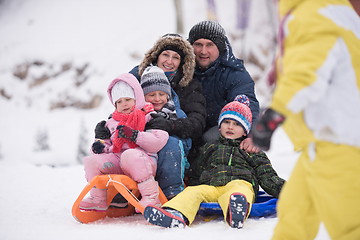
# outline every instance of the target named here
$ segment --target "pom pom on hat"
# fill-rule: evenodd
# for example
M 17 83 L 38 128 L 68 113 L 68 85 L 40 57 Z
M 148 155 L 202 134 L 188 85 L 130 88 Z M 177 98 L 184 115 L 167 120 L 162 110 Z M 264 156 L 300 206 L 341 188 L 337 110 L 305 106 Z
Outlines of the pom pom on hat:
M 145 95 L 151 92 L 156 91 L 162 91 L 171 96 L 171 87 L 167 77 L 162 69 L 156 66 L 150 66 L 145 69 L 143 74 L 142 74 L 140 83 Z
M 189 33 L 188 41 L 192 44 L 197 40 L 200 39 L 206 39 L 210 40 L 215 43 L 215 44 L 218 48 L 220 53 L 224 52 L 226 48 L 226 40 L 225 31 L 223 27 L 218 23 L 214 21 L 203 21 L 198 23 L 192 27 Z
M 234 101 L 237 101 L 244 104 L 249 107 L 250 107 L 250 102 L 249 98 L 245 95 L 239 95 L 235 97 Z
M 251 111 L 249 107 L 250 106 L 250 102 L 249 98 L 245 95 L 238 95 L 233 102 L 231 102 L 225 105 L 221 111 L 220 114 L 218 121 L 219 128 L 222 122 L 222 121 L 226 119 L 230 119 L 236 121 L 242 125 L 248 135 L 249 133 L 251 128 L 252 120 L 252 115 Z
M 112 103 L 115 105 L 116 101 L 121 98 L 131 98 L 135 99 L 135 96 L 133 88 L 130 85 L 123 81 L 119 81 L 112 87 L 111 92 Z

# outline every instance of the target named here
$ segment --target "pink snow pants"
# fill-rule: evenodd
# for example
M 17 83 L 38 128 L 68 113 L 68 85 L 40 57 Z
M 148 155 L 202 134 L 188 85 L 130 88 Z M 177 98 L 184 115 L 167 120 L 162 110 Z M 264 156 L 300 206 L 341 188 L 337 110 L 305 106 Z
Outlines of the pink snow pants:
M 88 156 L 84 158 L 84 162 L 85 178 L 89 183 L 92 179 L 92 178 L 98 175 L 111 174 L 124 174 L 128 176 L 137 182 L 142 182 L 146 180 L 152 176 L 155 176 L 157 167 L 155 159 L 151 158 L 147 153 L 145 153 L 142 149 L 137 148 L 133 149 L 127 149 L 121 153 L 107 153 L 95 154 Z

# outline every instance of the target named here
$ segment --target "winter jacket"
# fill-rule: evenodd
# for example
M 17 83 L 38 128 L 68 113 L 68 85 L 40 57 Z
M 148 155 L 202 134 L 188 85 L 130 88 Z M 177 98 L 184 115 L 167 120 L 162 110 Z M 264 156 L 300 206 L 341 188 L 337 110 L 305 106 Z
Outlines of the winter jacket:
M 360 37 L 360 30 L 359 17 L 353 9 L 348 0 L 331 1 L 327 0 L 307 1 L 298 1 L 281 1 L 279 6 L 282 19 L 280 29 L 282 38 L 280 42 L 280 55 L 277 62 L 277 84 L 270 107 L 283 114 L 286 118 L 284 125 L 285 130 L 297 149 L 303 148 L 307 144 L 318 140 L 360 147 Z
M 196 66 L 194 77 L 195 79 L 201 82 L 203 89 L 203 93 L 206 99 L 206 107 L 207 115 L 206 130 L 217 125 L 218 118 L 221 110 L 226 104 L 234 100 L 237 95 L 243 94 L 247 95 L 250 100 L 250 108 L 252 112 L 254 123 L 259 113 L 259 104 L 254 91 L 254 82 L 243 64 L 243 60 L 238 59 L 234 56 L 228 40 L 226 42 L 226 51 L 213 63 L 205 71 Z
M 168 139 L 168 133 L 162 130 L 151 130 L 143 132 L 140 131 L 137 136 L 135 143 L 155 160 L 157 159 L 157 152 L 161 150 L 165 145 Z M 141 87 L 136 78 L 130 74 L 126 73 L 121 75 L 117 78 L 111 82 L 108 88 L 108 97 L 112 103 L 111 89 L 118 81 L 123 81 L 128 84 L 133 88 L 136 102 L 135 109 L 142 109 L 146 104 L 143 92 Z M 105 140 L 105 147 L 104 152 L 108 153 L 112 152 L 113 148 L 112 142 L 115 137 L 116 128 L 119 122 L 111 118 L 107 121 L 105 126 L 109 129 L 111 134 L 111 138 Z M 130 147 L 125 143 L 122 149 L 119 154 Z M 148 114 L 146 117 L 146 121 L 150 120 L 151 116 Z
M 186 40 L 181 37 L 162 37 L 155 44 L 145 55 L 145 57 L 139 66 L 134 67 L 130 72 L 140 81 L 141 76 L 147 66 L 152 64 L 155 65 L 158 57 L 162 50 L 167 45 L 175 45 L 183 51 L 185 56 L 181 63 L 177 72 L 169 80 L 173 89 L 179 97 L 180 105 L 181 109 L 186 113 L 187 118 L 182 118 L 175 120 L 175 124 L 173 126 L 173 130 L 169 135 L 175 135 L 181 138 L 191 138 L 193 139 L 200 138 L 205 128 L 206 120 L 206 104 L 205 99 L 202 93 L 202 86 L 198 81 L 193 79 L 193 75 L 195 64 L 195 56 L 192 47 Z
M 276 171 L 272 167 L 270 161 L 264 152 L 254 153 L 248 153 L 238 147 L 243 138 L 234 140 L 225 138 L 221 136 L 216 143 L 206 143 L 201 149 L 201 155 L 197 158 L 195 163 L 192 167 L 192 176 L 190 176 L 190 185 L 196 185 L 203 184 L 215 186 L 223 186 L 230 182 L 230 181 L 239 179 L 244 180 L 252 184 L 255 193 L 257 193 L 259 189 L 259 185 L 269 194 L 278 197 L 281 189 L 285 181 L 277 175 Z

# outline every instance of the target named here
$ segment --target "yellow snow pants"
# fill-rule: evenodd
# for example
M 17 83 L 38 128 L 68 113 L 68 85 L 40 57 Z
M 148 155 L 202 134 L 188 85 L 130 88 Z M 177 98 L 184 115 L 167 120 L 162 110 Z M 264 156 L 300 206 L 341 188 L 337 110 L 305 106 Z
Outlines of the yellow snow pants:
M 223 212 L 225 221 L 226 221 L 230 197 L 234 193 L 239 193 L 243 194 L 246 198 L 249 205 L 248 215 L 249 215 L 254 198 L 254 193 L 252 185 L 249 182 L 241 180 L 234 180 L 223 186 L 215 186 L 205 185 L 191 186 L 187 187 L 180 193 L 175 197 L 163 205 L 163 207 L 169 207 L 177 210 L 181 212 L 189 221 L 189 225 L 193 222 L 199 209 L 201 202 L 218 202 Z
M 278 205 L 278 222 L 274 231 L 273 240 L 303 240 L 314 239 L 318 232 L 320 222 L 323 222 L 330 237 L 334 240 L 356 240 L 360 239 L 360 148 L 353 147 L 346 145 L 335 144 L 328 142 L 320 141 L 308 146 L 301 154 L 288 181 L 284 186 L 280 195 Z

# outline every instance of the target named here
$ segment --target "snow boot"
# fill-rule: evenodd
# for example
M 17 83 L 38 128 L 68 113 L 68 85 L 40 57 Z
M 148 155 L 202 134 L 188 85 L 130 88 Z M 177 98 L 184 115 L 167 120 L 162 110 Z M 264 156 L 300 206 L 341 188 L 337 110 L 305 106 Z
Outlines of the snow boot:
M 228 224 L 233 228 L 238 228 L 238 229 L 242 228 L 248 212 L 248 204 L 245 196 L 241 194 L 237 193 L 230 195 L 229 209 L 228 212 Z
M 140 204 L 141 204 L 145 207 L 149 205 L 160 206 L 159 193 L 159 188 L 157 180 L 156 182 L 153 176 L 150 177 L 150 178 L 142 182 L 138 183 L 138 188 L 141 195 L 141 197 Z
M 89 211 L 106 211 L 108 207 L 107 204 L 107 193 L 106 189 L 100 189 L 93 187 L 90 192 L 90 196 L 87 198 L 82 200 L 79 205 L 80 210 Z
M 145 207 L 144 213 L 144 217 L 149 223 L 160 226 L 168 228 L 185 228 L 186 224 L 185 218 L 182 214 L 182 213 L 174 209 L 167 208 L 162 208 L 155 206 L 150 206 L 152 205 Z

